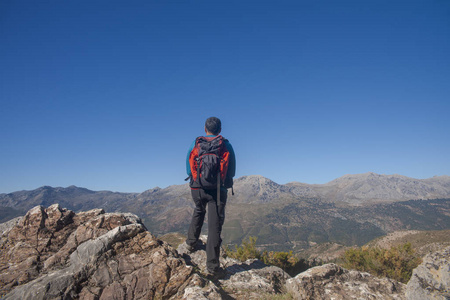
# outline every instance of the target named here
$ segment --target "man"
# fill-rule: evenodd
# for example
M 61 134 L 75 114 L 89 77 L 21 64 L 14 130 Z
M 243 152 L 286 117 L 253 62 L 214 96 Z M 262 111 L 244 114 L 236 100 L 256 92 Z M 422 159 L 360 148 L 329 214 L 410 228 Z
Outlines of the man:
M 195 251 L 201 231 L 205 216 L 207 206 L 208 214 L 208 237 L 206 247 L 207 260 L 206 264 L 207 268 L 207 275 L 214 277 L 222 272 L 219 261 L 221 241 L 222 243 L 221 234 L 225 216 L 225 207 L 227 199 L 227 187 L 230 187 L 230 183 L 235 175 L 236 162 L 234 151 L 228 140 L 222 139 L 219 135 L 221 131 L 221 120 L 215 117 L 209 117 L 205 123 L 205 128 L 206 138 L 199 137 L 192 144 L 188 152 L 186 163 L 187 173 L 191 179 L 190 187 L 192 196 L 195 206 L 186 242 L 189 251 Z M 197 177 L 197 169 L 194 165 L 198 154 L 194 149 L 197 145 L 196 142 L 200 139 L 212 140 L 216 137 L 223 142 L 221 153 L 226 152 L 228 165 L 227 167 L 225 180 L 221 180 L 220 194 L 217 190 L 217 185 L 207 188 L 195 181 L 193 177 Z

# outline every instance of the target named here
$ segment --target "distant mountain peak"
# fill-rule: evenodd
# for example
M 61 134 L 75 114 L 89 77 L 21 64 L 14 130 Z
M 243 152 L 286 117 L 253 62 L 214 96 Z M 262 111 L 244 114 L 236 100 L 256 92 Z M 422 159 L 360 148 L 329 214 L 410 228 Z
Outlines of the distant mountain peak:
M 54 187 L 46 185 L 40 187 L 37 189 L 42 190 L 47 190 L 54 189 Z
M 279 185 L 279 184 L 270 179 L 260 175 L 250 175 L 246 176 L 243 176 L 236 179 L 235 178 L 235 182 L 256 182 L 266 184 L 274 184 Z
M 266 179 L 268 179 L 261 175 L 244 175 L 246 176 L 242 176 L 236 179 L 239 180 L 253 180 Z

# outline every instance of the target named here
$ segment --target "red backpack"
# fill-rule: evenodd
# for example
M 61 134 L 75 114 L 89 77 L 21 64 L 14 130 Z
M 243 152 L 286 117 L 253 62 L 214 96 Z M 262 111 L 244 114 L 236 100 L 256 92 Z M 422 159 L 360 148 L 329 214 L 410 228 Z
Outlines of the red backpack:
M 189 161 L 191 172 L 190 188 L 216 189 L 220 186 L 224 186 L 226 178 L 230 156 L 230 154 L 225 145 L 225 139 L 220 135 L 212 137 L 198 137 L 195 142 L 195 145 L 189 156 Z

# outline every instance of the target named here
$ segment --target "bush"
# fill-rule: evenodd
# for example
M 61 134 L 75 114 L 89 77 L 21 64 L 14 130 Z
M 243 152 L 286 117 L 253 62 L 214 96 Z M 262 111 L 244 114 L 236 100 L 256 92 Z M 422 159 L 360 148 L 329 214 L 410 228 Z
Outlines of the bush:
M 372 248 L 367 247 L 348 249 L 343 256 L 343 267 L 371 273 L 376 276 L 384 277 L 388 277 L 401 282 L 407 283 L 411 277 L 413 269 L 417 267 L 421 263 L 421 259 L 415 255 L 415 251 L 412 249 L 411 242 L 388 249 Z
M 256 242 L 257 238 L 255 237 L 249 237 L 248 240 L 243 240 L 242 244 L 238 247 L 239 246 L 235 245 L 235 251 L 231 250 L 228 246 L 225 249 L 225 256 L 233 258 L 239 260 L 243 262 L 249 259 L 261 259 L 261 253 L 256 248 Z
M 227 247 L 225 248 L 225 252 L 226 256 L 243 261 L 250 259 L 257 259 L 262 260 L 265 264 L 269 265 L 273 265 L 279 267 L 289 274 L 289 275 L 294 276 L 301 272 L 306 270 L 312 266 L 312 264 L 303 259 L 299 259 L 298 257 L 294 255 L 292 251 L 286 252 L 277 252 L 273 251 L 267 252 L 268 251 L 260 252 L 256 247 L 256 237 L 249 237 L 248 240 L 243 240 L 242 244 L 238 248 L 237 244 L 234 251 Z

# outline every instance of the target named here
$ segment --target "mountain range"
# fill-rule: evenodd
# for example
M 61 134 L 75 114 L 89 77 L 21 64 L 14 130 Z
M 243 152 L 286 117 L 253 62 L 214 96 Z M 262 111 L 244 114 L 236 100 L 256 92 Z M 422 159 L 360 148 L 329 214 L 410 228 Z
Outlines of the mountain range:
M 302 251 L 317 243 L 334 242 L 346 245 L 361 245 L 375 238 L 397 230 L 439 230 L 450 229 L 450 176 L 437 176 L 427 179 L 415 179 L 400 175 L 383 175 L 372 173 L 346 175 L 325 184 L 308 184 L 296 182 L 285 184 L 278 184 L 267 178 L 255 175 L 236 178 L 234 185 L 234 196 L 229 193 L 223 237 L 225 243 L 238 243 L 250 236 L 257 236 L 259 246 L 269 249 Z M 172 185 L 163 189 L 157 187 L 140 193 L 122 193 L 107 191 L 94 191 L 74 186 L 65 188 L 45 186 L 31 191 L 20 191 L 7 194 L 0 194 L 0 222 L 6 221 L 16 216 L 21 215 L 34 206 L 41 205 L 47 207 L 55 203 L 63 207 L 76 211 L 85 211 L 95 208 L 101 208 L 108 212 L 131 212 L 137 214 L 152 233 L 160 235 L 172 232 L 186 232 L 189 224 L 193 208 L 189 187 L 185 185 Z

